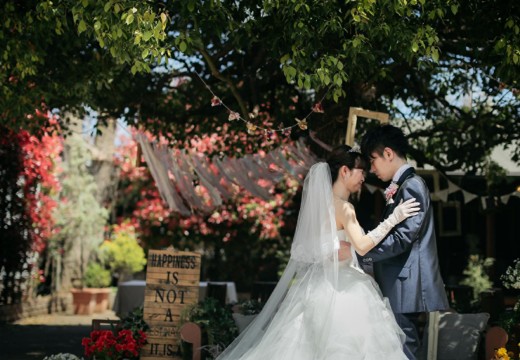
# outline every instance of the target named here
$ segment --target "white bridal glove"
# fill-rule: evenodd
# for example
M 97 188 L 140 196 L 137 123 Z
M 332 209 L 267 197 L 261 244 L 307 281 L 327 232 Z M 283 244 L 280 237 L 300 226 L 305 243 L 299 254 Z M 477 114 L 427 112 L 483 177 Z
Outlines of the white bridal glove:
M 399 204 L 394 208 L 393 213 L 389 215 L 387 219 L 380 223 L 376 228 L 366 234 L 371 238 L 371 239 L 375 245 L 385 238 L 388 233 L 398 224 L 409 217 L 414 216 L 420 211 L 420 203 L 415 201 L 414 197 L 403 202 L 402 199 Z

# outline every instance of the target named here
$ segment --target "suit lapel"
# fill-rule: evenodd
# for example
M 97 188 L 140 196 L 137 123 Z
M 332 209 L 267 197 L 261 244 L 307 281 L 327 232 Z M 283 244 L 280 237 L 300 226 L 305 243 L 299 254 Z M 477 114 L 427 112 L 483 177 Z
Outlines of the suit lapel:
M 412 166 L 403 172 L 403 173 L 397 181 L 398 189 L 396 193 L 393 198 L 395 200 L 397 199 L 399 195 L 401 190 L 401 186 L 404 182 L 407 179 L 415 174 L 415 170 Z M 393 201 L 395 202 L 391 204 L 386 204 L 383 214 L 383 219 L 387 219 L 386 218 L 391 212 L 398 203 L 397 201 Z

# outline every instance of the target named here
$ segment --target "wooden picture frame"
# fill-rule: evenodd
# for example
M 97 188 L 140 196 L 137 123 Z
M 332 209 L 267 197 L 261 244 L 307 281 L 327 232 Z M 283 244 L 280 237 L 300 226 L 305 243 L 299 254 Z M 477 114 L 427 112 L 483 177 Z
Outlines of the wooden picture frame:
M 389 114 L 380 112 L 376 112 L 362 109 L 363 108 L 351 107 L 350 106 L 349 111 L 346 136 L 345 140 L 347 145 L 352 146 L 354 145 L 355 133 L 357 122 L 358 116 L 364 118 L 374 120 L 378 120 L 381 124 L 385 124 L 389 123 Z

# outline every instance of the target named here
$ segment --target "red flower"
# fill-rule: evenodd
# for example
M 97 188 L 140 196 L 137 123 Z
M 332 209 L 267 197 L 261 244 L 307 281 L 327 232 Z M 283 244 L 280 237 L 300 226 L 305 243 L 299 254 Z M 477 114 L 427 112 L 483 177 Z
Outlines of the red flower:
M 131 330 L 123 329 L 116 335 L 110 330 L 104 330 L 92 331 L 90 338 L 83 338 L 82 345 L 85 350 L 85 355 L 87 358 L 94 357 L 97 359 L 116 359 L 137 357 L 141 348 L 146 344 L 146 335 L 141 329 L 134 334 Z
M 315 103 L 312 108 L 312 111 L 318 113 L 324 113 L 324 110 L 322 105 L 321 102 L 317 102 L 319 103 Z

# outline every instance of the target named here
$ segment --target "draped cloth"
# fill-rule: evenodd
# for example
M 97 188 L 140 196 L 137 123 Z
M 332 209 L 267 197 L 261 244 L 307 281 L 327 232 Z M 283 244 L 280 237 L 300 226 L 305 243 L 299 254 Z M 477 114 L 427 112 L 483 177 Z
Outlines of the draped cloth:
M 178 212 L 185 216 L 195 212 L 208 214 L 212 212 L 225 201 L 232 198 L 244 190 L 254 196 L 267 201 L 272 199 L 274 186 L 280 182 L 287 176 L 300 180 L 317 159 L 301 141 L 279 147 L 264 155 L 256 154 L 235 158 L 224 156 L 214 156 L 210 159 L 203 153 L 192 150 L 171 149 L 155 142 L 150 142 L 143 133 L 138 133 L 136 138 L 141 148 L 146 162 L 154 179 L 160 194 L 171 210 Z

